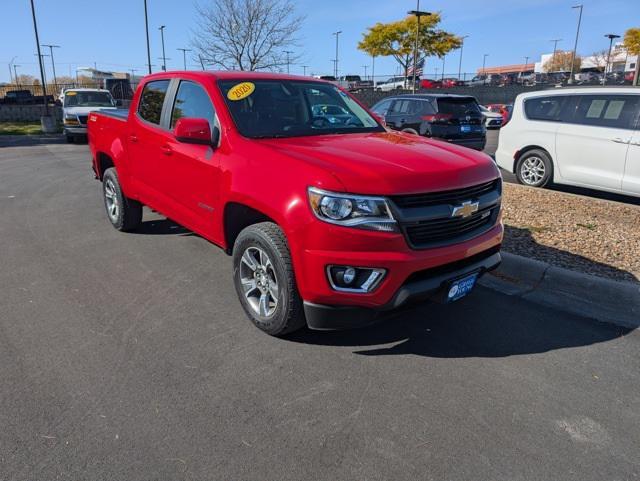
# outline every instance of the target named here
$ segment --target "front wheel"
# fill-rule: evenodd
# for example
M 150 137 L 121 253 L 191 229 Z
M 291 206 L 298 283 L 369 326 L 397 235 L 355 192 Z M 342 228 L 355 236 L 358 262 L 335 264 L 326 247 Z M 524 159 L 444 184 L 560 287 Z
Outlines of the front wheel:
M 283 232 L 276 224 L 269 222 L 250 225 L 241 232 L 235 242 L 233 252 L 233 269 L 234 283 L 241 305 L 250 319 L 259 329 L 273 336 L 281 336 L 299 329 L 305 325 L 301 298 L 297 290 L 289 248 Z
M 103 179 L 103 194 L 105 207 L 108 218 L 113 226 L 118 230 L 123 231 L 130 231 L 135 229 L 141 222 L 143 213 L 142 206 L 139 202 L 125 197 L 120 186 L 117 173 L 115 168 L 109 168 L 104 172 Z
M 548 154 L 541 150 L 531 150 L 521 156 L 516 165 L 516 176 L 519 183 L 534 187 L 544 187 L 550 183 L 552 179 L 552 163 Z

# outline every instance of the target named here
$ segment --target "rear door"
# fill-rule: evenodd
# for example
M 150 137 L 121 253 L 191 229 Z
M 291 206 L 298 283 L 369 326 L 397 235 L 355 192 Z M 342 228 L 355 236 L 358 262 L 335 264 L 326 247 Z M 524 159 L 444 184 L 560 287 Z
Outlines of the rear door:
M 141 94 L 135 115 L 131 116 L 129 121 L 130 129 L 128 140 L 129 155 L 133 180 L 138 186 L 143 202 L 167 214 L 171 214 L 171 199 L 167 191 L 167 183 L 171 173 L 166 164 L 166 154 L 162 150 L 170 134 L 167 129 L 163 113 L 165 106 L 165 102 L 171 81 L 167 79 L 150 81 L 146 83 Z
M 569 183 L 590 187 L 621 191 L 627 153 L 634 130 L 639 104 L 640 96 L 632 95 L 602 93 L 589 95 L 576 95 L 571 110 L 564 115 L 563 121 L 558 127 L 556 139 L 556 160 L 563 179 Z
M 636 129 L 632 135 L 625 164 L 625 172 L 623 178 L 623 183 L 622 188 L 624 192 L 633 195 L 640 196 L 640 110 L 636 119 Z
M 483 117 L 475 98 L 471 97 L 439 97 L 437 100 L 437 105 L 439 120 L 432 125 L 432 136 L 453 141 L 469 141 L 482 139 L 485 135 L 485 131 L 483 125 Z

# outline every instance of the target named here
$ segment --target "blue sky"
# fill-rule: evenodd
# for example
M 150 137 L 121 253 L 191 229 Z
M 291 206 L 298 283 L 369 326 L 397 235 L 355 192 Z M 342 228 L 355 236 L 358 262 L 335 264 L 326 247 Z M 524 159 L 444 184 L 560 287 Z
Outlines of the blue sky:
M 488 53 L 487 66 L 524 62 L 525 56 L 538 59 L 540 54 L 552 51 L 551 38 L 562 38 L 558 48 L 569 49 L 573 47 L 578 12 L 570 7 L 579 1 L 555 0 L 422 0 L 421 9 L 441 12 L 443 18 L 442 27 L 458 35 L 470 35 L 464 46 L 463 71 L 472 72 L 481 66 L 483 54 Z M 79 66 L 92 66 L 95 61 L 100 69 L 125 71 L 134 68 L 143 73 L 146 57 L 142 0 L 110 0 L 106 2 L 91 0 L 35 0 L 41 42 L 62 45 L 55 52 L 57 74 L 68 75 Z M 331 60 L 334 56 L 334 38 L 331 33 L 339 29 L 343 31 L 340 40 L 340 74 L 363 74 L 363 65 L 370 65 L 370 60 L 355 48 L 367 26 L 379 21 L 385 22 L 402 18 L 407 10 L 415 9 L 415 0 L 296 0 L 299 10 L 307 15 L 300 37 L 301 64 L 310 66 L 308 71 L 319 74 L 332 73 Z M 15 57 L 19 73 L 36 74 L 35 43 L 28 0 L 4 0 L 2 4 L 3 18 L 0 34 L 0 81 L 9 81 L 9 62 Z M 606 33 L 623 34 L 628 27 L 640 27 L 640 0 L 583 0 L 584 12 L 578 53 L 587 54 L 607 47 Z M 169 68 L 182 68 L 182 55 L 176 48 L 188 47 L 195 15 L 193 0 L 148 0 L 152 56 L 152 63 L 160 65 L 161 46 L 158 26 L 166 24 L 165 39 Z M 394 74 L 397 66 L 391 58 L 376 60 L 376 74 Z M 445 72 L 457 73 L 459 52 L 455 52 L 446 57 Z M 431 58 L 427 65 L 427 73 L 433 73 L 436 67 L 441 71 L 441 61 Z M 294 66 L 291 73 L 302 73 L 302 67 Z

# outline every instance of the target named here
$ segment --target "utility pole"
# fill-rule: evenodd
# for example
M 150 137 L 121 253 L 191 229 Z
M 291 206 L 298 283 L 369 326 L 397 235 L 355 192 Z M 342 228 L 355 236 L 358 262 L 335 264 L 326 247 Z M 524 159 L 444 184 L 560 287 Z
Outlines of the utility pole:
M 286 50 L 283 52 L 286 53 L 286 60 L 287 70 L 287 74 L 290 74 L 290 54 L 294 52 Z
M 575 66 L 574 68 L 577 52 L 578 41 L 581 23 L 581 19 L 583 11 L 583 4 L 578 4 L 580 5 L 573 6 L 572 9 L 579 9 L 579 15 L 576 34 L 573 52 L 572 55 L 570 79 L 569 77 L 568 83 L 571 84 L 574 82 L 574 72 Z
M 485 75 L 486 67 L 486 58 L 490 55 L 485 53 L 483 56 L 483 61 L 482 74 Z
M 458 80 L 461 80 L 462 60 L 463 52 L 464 40 L 470 36 L 468 35 L 464 35 L 466 36 L 461 37 L 460 56 L 459 61 Z
M 52 65 L 53 79 L 55 91 L 57 92 L 58 88 L 57 83 L 57 78 L 56 74 L 54 56 L 53 52 L 53 48 L 60 48 L 60 46 L 58 45 L 44 44 L 41 46 L 46 47 L 50 48 L 50 54 Z
M 337 61 L 334 59 L 329 60 L 333 63 L 334 76 L 336 79 L 337 81 L 337 77 L 334 75 L 337 75 L 337 69 L 336 64 L 337 66 Z
M 46 69 L 44 61 L 44 57 L 49 56 L 48 54 L 41 54 L 39 55 L 40 59 L 39 58 L 41 68 L 43 69 L 44 77 L 45 85 L 47 81 L 47 79 Z M 38 56 L 38 54 L 33 54 L 36 56 Z
M 12 84 L 16 81 L 15 80 L 12 75 L 12 65 L 13 65 L 15 60 L 17 57 L 18 56 L 14 56 L 9 63 L 10 80 L 10 81 Z
M 554 43 L 554 47 L 552 57 L 552 68 L 556 67 L 555 66 L 555 62 L 557 50 L 557 45 L 559 41 L 562 41 L 562 39 L 551 39 L 550 41 Z
M 339 35 L 343 32 L 341 31 L 336 31 L 331 35 L 335 35 L 336 39 L 335 50 L 334 75 L 335 78 L 338 79 L 338 55 Z
M 44 110 L 44 117 L 49 117 L 48 103 L 47 101 L 46 86 L 41 54 L 37 24 L 35 11 L 34 0 L 30 0 L 34 30 L 40 69 L 40 73 L 42 85 L 43 98 Z M 42 118 L 41 122 L 44 128 L 45 126 Z
M 367 76 L 367 71 L 368 65 L 362 65 L 362 66 L 364 70 L 364 79 L 366 82 Z
M 611 70 L 613 70 L 613 65 L 609 65 L 611 64 L 611 54 L 612 50 L 613 40 L 617 38 L 620 38 L 620 35 L 612 34 L 606 34 L 605 37 L 609 38 L 610 42 L 607 59 L 607 63 L 605 67 L 605 70 L 603 80 L 603 84 L 606 84 L 607 78 L 606 79 L 607 71 L 610 67 Z
M 162 69 L 164 71 L 166 71 L 166 57 L 165 53 L 164 36 L 164 30 L 167 26 L 163 25 L 159 27 L 159 29 L 161 34 L 162 52 L 162 58 L 163 62 Z
M 310 66 L 304 65 L 302 65 L 303 69 L 303 76 L 306 76 L 306 69 Z
M 135 72 L 139 69 L 132 68 L 131 70 L 130 68 L 131 76 L 131 80 L 133 81 L 135 77 Z
M 181 48 L 176 49 L 183 52 L 183 60 L 184 70 L 187 70 L 186 61 L 186 52 L 188 52 L 192 51 L 191 49 Z
M 20 65 L 16 65 L 14 62 L 13 66 L 14 74 L 14 80 L 15 84 L 19 86 L 18 81 L 17 71 L 17 67 L 20 67 Z
M 416 16 L 417 22 L 415 40 L 413 56 L 413 72 L 412 93 L 415 94 L 416 84 L 416 79 L 418 60 L 419 41 L 420 35 L 420 18 L 423 16 L 429 16 L 432 14 L 430 12 L 420 11 L 420 0 L 417 0 L 417 6 L 416 10 L 409 11 L 408 14 Z M 407 72 L 405 72 L 405 77 L 406 79 Z
M 149 32 L 148 19 L 147 0 L 144 0 L 144 12 L 145 22 L 146 40 L 147 56 L 148 74 L 152 74 L 151 64 L 150 49 Z

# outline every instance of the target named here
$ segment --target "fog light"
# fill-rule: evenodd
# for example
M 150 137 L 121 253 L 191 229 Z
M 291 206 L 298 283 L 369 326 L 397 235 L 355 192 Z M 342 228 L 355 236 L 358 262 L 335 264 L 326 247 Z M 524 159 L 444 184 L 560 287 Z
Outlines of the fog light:
M 371 292 L 379 285 L 387 270 L 380 268 L 359 267 L 343 266 L 327 266 L 327 274 L 330 285 L 334 290 L 347 292 L 364 293 Z

